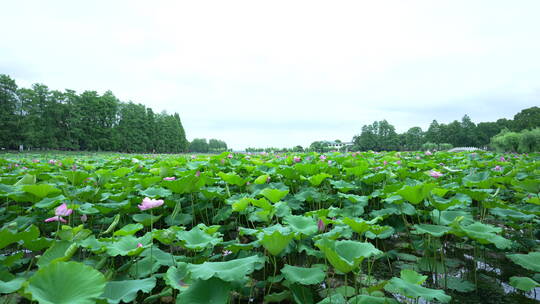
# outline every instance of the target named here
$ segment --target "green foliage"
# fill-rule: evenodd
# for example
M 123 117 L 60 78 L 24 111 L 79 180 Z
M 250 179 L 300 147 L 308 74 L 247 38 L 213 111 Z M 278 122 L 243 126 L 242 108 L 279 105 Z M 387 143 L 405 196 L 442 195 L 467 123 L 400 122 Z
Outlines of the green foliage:
M 491 146 L 495 148 L 498 152 L 514 152 L 527 153 L 536 152 L 540 151 L 540 128 L 536 128 L 531 130 L 526 129 L 519 132 L 513 132 L 506 129 L 502 131 L 491 139 Z
M 26 291 L 31 294 L 32 298 L 36 300 L 41 304 L 92 304 L 104 292 L 106 280 L 104 276 L 98 271 L 88 266 L 74 262 L 56 262 L 40 269 L 29 279 Z
M 540 282 L 537 241 L 540 212 L 538 154 L 504 155 L 491 152 L 453 153 L 440 151 L 432 154 L 419 152 L 359 153 L 328 153 L 322 158 L 316 153 L 244 156 L 237 152 L 230 160 L 227 153 L 196 158 L 174 155 L 72 154 L 3 154 L 0 161 L 0 291 L 2 300 L 23 297 L 22 302 L 59 303 L 175 303 L 280 303 L 389 303 L 423 301 L 448 302 L 450 294 L 460 304 L 464 298 L 475 300 L 509 284 L 518 290 L 496 295 L 503 301 L 521 303 Z M 65 223 L 45 222 L 62 202 L 72 210 Z M 165 200 L 164 205 L 142 212 L 138 207 L 145 196 Z M 425 173 L 439 169 L 445 177 L 436 179 Z M 294 155 L 303 159 L 298 163 L 292 161 Z M 162 178 L 176 176 L 174 182 Z
M 170 115 L 166 113 L 154 114 L 151 109 L 139 104 L 121 102 L 109 90 L 100 96 L 96 91 L 86 91 L 80 94 L 68 89 L 64 92 L 52 91 L 45 85 L 35 84 L 30 88 L 18 88 L 14 81 L 7 75 L 0 75 L 0 142 L 3 148 L 18 149 L 19 145 L 33 149 L 49 149 L 135 152 L 184 152 L 187 148 L 186 136 L 178 114 Z

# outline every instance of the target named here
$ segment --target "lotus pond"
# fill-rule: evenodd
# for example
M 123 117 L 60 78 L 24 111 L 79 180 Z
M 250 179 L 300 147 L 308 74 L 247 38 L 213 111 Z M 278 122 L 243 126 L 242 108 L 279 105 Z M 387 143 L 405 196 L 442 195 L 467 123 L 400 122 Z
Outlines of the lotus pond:
M 538 303 L 540 296 L 540 154 L 519 154 L 423 152 L 365 153 L 296 154 L 272 155 L 223 154 L 214 156 L 101 154 L 0 154 L 0 303 L 76 304 L 91 303 L 335 303 Z

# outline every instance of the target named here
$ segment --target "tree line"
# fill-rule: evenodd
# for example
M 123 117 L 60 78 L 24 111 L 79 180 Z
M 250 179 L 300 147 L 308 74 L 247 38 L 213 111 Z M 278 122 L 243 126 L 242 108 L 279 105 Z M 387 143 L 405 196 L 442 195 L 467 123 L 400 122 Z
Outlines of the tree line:
M 220 153 L 228 150 L 227 144 L 223 140 L 211 139 L 207 142 L 207 140 L 203 138 L 195 138 L 190 142 L 189 147 L 189 152 L 206 153 Z
M 385 120 L 376 121 L 371 124 L 363 126 L 360 134 L 353 137 L 351 146 L 346 146 L 347 151 L 404 151 L 427 150 L 445 150 L 455 147 L 466 147 L 491 148 L 500 151 L 525 152 L 540 151 L 540 107 L 532 107 L 523 110 L 516 114 L 513 119 L 499 119 L 494 122 L 482 122 L 475 124 L 468 115 L 464 115 L 461 121 L 455 120 L 450 123 L 446 124 L 433 120 L 427 130 L 423 131 L 421 127 L 416 126 L 409 128 L 405 133 L 397 133 L 394 126 Z M 299 145 L 292 148 L 247 148 L 246 152 L 300 152 L 304 151 L 327 152 L 333 149 L 327 141 L 315 141 L 305 148 Z
M 351 150 L 363 151 L 368 150 L 378 151 L 389 150 L 408 150 L 435 149 L 442 150 L 454 147 L 475 147 L 482 148 L 489 147 L 501 150 L 502 145 L 496 145 L 493 141 L 496 135 L 509 132 L 513 134 L 527 130 L 533 130 L 540 127 L 540 107 L 532 107 L 523 110 L 516 114 L 512 120 L 506 119 L 499 119 L 494 122 L 482 122 L 475 124 L 468 115 L 464 115 L 461 121 L 454 120 L 453 122 L 446 124 L 433 121 L 425 132 L 419 127 L 412 127 L 404 133 L 399 134 L 395 131 L 395 127 L 385 120 L 374 122 L 370 125 L 364 125 L 359 135 L 354 136 L 353 141 L 354 145 Z M 531 142 L 536 142 L 536 147 L 540 146 L 540 137 L 535 137 L 538 132 L 526 133 L 527 143 L 522 144 L 522 151 L 527 152 L 537 149 Z M 519 143 L 510 148 L 504 150 L 518 151 Z
M 42 84 L 35 84 L 28 88 L 19 88 L 14 80 L 7 75 L 0 74 L 0 147 L 7 149 L 18 149 L 21 144 L 25 148 L 36 149 L 82 150 L 95 151 L 142 152 L 175 153 L 187 151 L 188 143 L 180 118 L 178 114 L 154 113 L 152 109 L 132 102 L 121 102 L 110 90 L 101 95 L 94 91 L 85 91 L 80 94 L 68 89 L 63 92 L 50 89 Z

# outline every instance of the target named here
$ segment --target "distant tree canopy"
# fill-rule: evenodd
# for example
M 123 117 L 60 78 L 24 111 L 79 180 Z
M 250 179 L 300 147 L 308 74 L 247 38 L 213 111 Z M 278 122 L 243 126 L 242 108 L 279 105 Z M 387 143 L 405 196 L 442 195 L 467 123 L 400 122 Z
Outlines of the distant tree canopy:
M 453 122 L 446 124 L 439 123 L 434 119 L 426 132 L 419 127 L 413 127 L 403 134 L 396 134 L 394 126 L 386 121 L 375 121 L 371 125 L 363 125 L 360 135 L 356 135 L 353 139 L 354 146 L 352 150 L 362 151 L 369 150 L 379 151 L 386 150 L 402 150 L 437 149 L 441 150 L 453 147 L 485 147 L 489 145 L 499 150 L 514 151 L 533 151 L 538 145 L 534 144 L 537 132 L 536 128 L 540 128 L 540 107 L 533 107 L 523 110 L 516 114 L 513 120 L 500 119 L 495 122 L 483 122 L 475 124 L 468 115 L 464 115 L 461 121 L 454 120 Z M 491 139 L 504 130 L 505 136 L 499 136 L 495 141 Z M 518 136 L 522 136 L 521 147 L 519 143 Z M 513 141 L 513 145 L 508 143 Z
M 59 91 L 49 90 L 47 86 L 35 83 L 31 88 L 18 88 L 14 80 L 6 75 L 0 74 L 0 147 L 14 149 L 21 145 L 31 148 L 73 150 L 136 152 L 157 152 L 161 153 L 184 152 L 188 147 L 184 129 L 178 114 L 171 115 L 166 113 L 155 114 L 152 109 L 140 104 L 120 102 L 112 92 L 108 91 L 101 95 L 94 91 L 88 91 L 78 94 L 72 90 Z
M 223 141 L 215 139 L 210 139 L 207 143 L 207 140 L 202 138 L 194 138 L 189 145 L 189 152 L 206 153 L 218 153 L 223 152 L 228 150 L 227 144 Z

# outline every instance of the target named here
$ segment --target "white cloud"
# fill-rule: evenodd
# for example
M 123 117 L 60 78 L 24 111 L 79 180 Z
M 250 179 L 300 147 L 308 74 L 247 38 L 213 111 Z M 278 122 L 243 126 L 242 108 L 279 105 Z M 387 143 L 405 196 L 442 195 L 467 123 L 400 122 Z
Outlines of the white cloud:
M 275 1 L 269 2 L 247 1 L 95 1 L 83 3 L 68 1 L 14 1 L 4 5 L 5 9 L 0 12 L 0 26 L 3 30 L 0 51 L 0 72 L 10 74 L 24 87 L 38 81 L 56 89 L 111 90 L 121 99 L 143 103 L 157 111 L 179 112 L 189 138 L 214 137 L 226 140 L 231 147 L 309 145 L 313 140 L 338 138 L 348 141 L 365 124 L 386 118 L 402 132 L 414 125 L 426 127 L 432 119 L 447 121 L 460 118 L 467 112 L 475 121 L 511 117 L 520 109 L 538 104 L 540 61 L 536 59 L 540 49 L 540 22 L 536 14 L 540 6 L 537 1 L 521 1 L 520 5 L 496 1 L 338 1 Z M 490 99 L 497 107 L 489 108 Z

